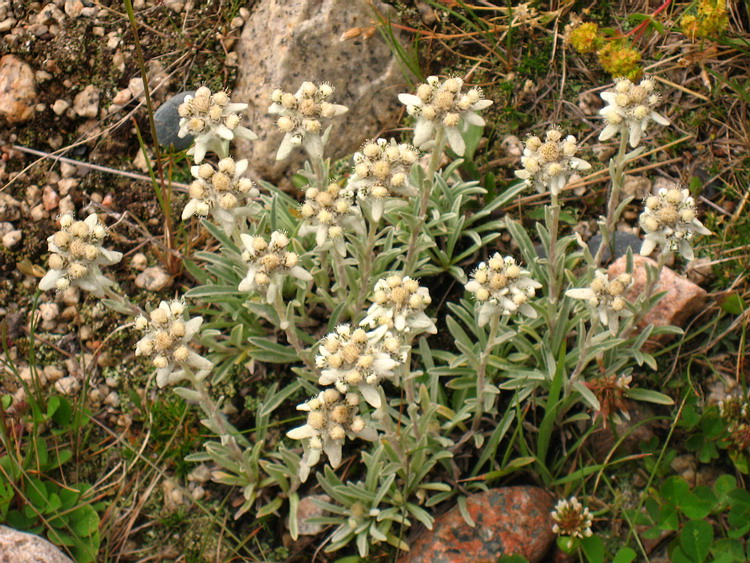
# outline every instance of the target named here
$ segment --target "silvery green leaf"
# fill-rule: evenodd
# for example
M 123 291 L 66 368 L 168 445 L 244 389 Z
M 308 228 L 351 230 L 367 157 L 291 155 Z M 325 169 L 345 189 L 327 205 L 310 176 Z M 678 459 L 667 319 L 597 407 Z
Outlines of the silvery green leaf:
M 198 392 L 192 389 L 182 387 L 173 388 L 174 393 L 187 401 L 197 403 L 201 401 L 202 395 Z
M 638 388 L 634 388 L 626 390 L 626 395 L 633 400 L 665 405 L 673 405 L 674 401 L 671 397 L 653 390 Z
M 599 411 L 601 408 L 599 401 L 594 394 L 583 382 L 579 380 L 573 384 L 573 388 L 580 393 L 583 398 L 589 405 L 592 408 L 596 411 Z

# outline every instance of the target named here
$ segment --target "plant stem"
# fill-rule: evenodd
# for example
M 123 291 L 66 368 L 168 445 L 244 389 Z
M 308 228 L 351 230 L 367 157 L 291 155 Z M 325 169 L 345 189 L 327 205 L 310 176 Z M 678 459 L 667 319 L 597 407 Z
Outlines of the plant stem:
M 334 248 L 331 253 L 333 257 L 335 271 L 334 273 L 337 283 L 336 294 L 339 301 L 346 301 L 348 287 L 345 264 L 344 263 L 344 257 L 340 255 L 338 251 Z
M 492 351 L 497 335 L 500 322 L 500 317 L 494 314 L 490 321 L 490 330 L 485 348 L 481 354 L 477 376 L 476 398 L 477 404 L 471 428 L 471 434 L 475 434 L 479 429 L 484 411 L 484 393 L 487 363 Z
M 445 142 L 445 133 L 443 127 L 438 127 L 435 143 L 432 151 L 428 170 L 420 187 L 420 193 L 421 197 L 420 202 L 418 219 L 416 224 L 410 235 L 404 269 L 404 275 L 409 276 L 413 274 L 418 258 L 417 245 L 419 237 L 426 221 L 431 192 L 434 182 L 434 176 L 437 171 L 443 153 Z
M 370 280 L 374 259 L 374 250 L 378 225 L 379 221 L 374 221 L 370 212 L 366 220 L 368 221 L 368 232 L 364 255 L 359 260 L 361 275 L 359 281 L 359 287 L 352 316 L 353 320 L 357 316 L 362 309 L 369 292 Z
M 549 302 L 556 305 L 559 295 L 558 280 L 559 274 L 557 270 L 557 245 L 559 225 L 560 207 L 557 194 L 551 192 L 550 218 L 549 233 L 550 239 L 550 243 L 548 251 L 548 264 L 547 264 L 549 280 Z
M 315 366 L 309 356 L 308 352 L 299 339 L 297 335 L 294 319 L 288 319 L 286 308 L 284 307 L 281 287 L 279 287 L 272 304 L 275 311 L 279 318 L 279 326 L 285 333 L 288 341 L 292 346 L 296 352 L 300 360 L 304 362 L 308 368 L 315 370 Z
M 605 222 L 605 226 L 602 232 L 602 241 L 594 258 L 594 267 L 598 267 L 601 262 L 605 248 L 610 247 L 610 253 L 614 257 L 614 250 L 613 246 L 617 220 L 616 211 L 619 204 L 620 194 L 624 186 L 624 182 L 627 146 L 628 139 L 627 132 L 622 132 L 621 136 L 619 149 L 617 155 L 613 157 L 612 166 L 613 172 L 611 176 L 611 184 L 607 207 L 607 214 Z

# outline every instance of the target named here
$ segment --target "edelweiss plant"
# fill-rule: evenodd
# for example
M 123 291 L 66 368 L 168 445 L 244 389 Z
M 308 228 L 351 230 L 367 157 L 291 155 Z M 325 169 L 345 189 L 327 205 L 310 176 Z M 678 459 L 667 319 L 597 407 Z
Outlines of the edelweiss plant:
M 99 220 L 96 214 L 91 214 L 83 221 L 75 221 L 73 214 L 63 214 L 59 220 L 61 229 L 48 239 L 49 250 L 51 254 L 48 260 L 50 269 L 40 281 L 39 288 L 43 291 L 54 289 L 62 291 L 70 287 L 78 287 L 100 298 L 104 297 L 105 291 L 114 283 L 101 273 L 100 266 L 109 266 L 118 263 L 122 258 L 122 253 L 103 248 L 102 243 L 107 234 L 107 229 Z
M 257 140 L 257 135 L 247 128 L 241 125 L 242 118 L 240 114 L 247 108 L 247 104 L 241 103 L 232 103 L 228 95 L 224 92 L 212 93 L 206 86 L 198 88 L 194 96 L 185 96 L 184 102 L 178 107 L 180 118 L 178 137 L 183 138 L 189 135 L 194 138 L 194 145 L 188 150 L 188 154 L 193 156 L 196 164 L 202 163 L 207 152 L 211 151 L 223 157 L 228 156 L 228 145 L 236 136 L 250 140 Z
M 639 156 L 649 123 L 669 124 L 655 109 L 660 99 L 653 78 L 634 84 L 622 78 L 605 94 L 603 141 L 620 134 L 620 146 L 609 166 L 611 184 L 606 213 L 599 222 L 604 242 L 595 256 L 561 225 L 562 191 L 573 173 L 591 169 L 576 138 L 555 128 L 527 139 L 517 183 L 491 198 L 477 182 L 461 177 L 460 159 L 441 168 L 447 147 L 465 156 L 470 125 L 485 125 L 479 113 L 493 103 L 461 79 L 430 77 L 412 94 L 398 95 L 416 121 L 412 143 L 381 139 L 365 141 L 342 176 L 325 156 L 333 118 L 345 114 L 346 107 L 332 102 L 333 87 L 305 82 L 293 94 L 281 88 L 273 91 L 269 108 L 284 136 L 276 157 L 283 160 L 298 146 L 306 151 L 304 198 L 298 201 L 271 185 L 243 178 L 248 162 L 229 157 L 230 140 L 255 136 L 239 123 L 246 104 L 232 103 L 226 93 L 201 88 L 180 107 L 180 135 L 194 136 L 192 181 L 182 219 L 201 217 L 201 226 L 216 239 L 218 250 L 200 252 L 185 266 L 200 283 L 182 299 L 164 303 L 134 322 L 141 335 L 135 354 L 151 359 L 159 388 L 181 383 L 173 392 L 202 408 L 204 425 L 218 437 L 190 459 L 212 464 L 215 482 L 240 487 L 239 516 L 251 510 L 259 519 L 286 512 L 289 534 L 297 537 L 297 507 L 311 475 L 331 500 L 322 503 L 331 532 L 325 549 L 335 551 L 354 541 L 362 558 L 381 541 L 404 551 L 413 522 L 432 527 L 432 507 L 486 487 L 490 477 L 525 467 L 551 488 L 572 472 L 587 432 L 627 415 L 627 402 L 640 399 L 670 405 L 670 397 L 637 386 L 637 369 L 656 366 L 656 359 L 642 347 L 648 337 L 671 329 L 635 326 L 658 299 L 651 294 L 667 254 L 676 251 L 691 259 L 694 234 L 706 234 L 687 191 L 673 189 L 648 198 L 639 223 L 646 234 L 642 254 L 663 248 L 649 288 L 630 303 L 627 296 L 633 280 L 632 254 L 625 272 L 611 278 L 601 268 L 603 253 L 629 200 L 620 201 L 626 166 Z M 121 259 L 100 245 L 106 231 L 94 215 L 82 223 L 63 217 L 62 231 L 50 238 L 51 270 L 39 285 L 44 290 L 76 284 L 102 297 L 109 282 L 98 269 Z M 252 442 L 226 419 L 213 386 L 260 362 L 268 384 L 266 396 L 258 397 Z M 528 185 L 550 196 L 543 220 L 532 234 L 509 216 L 493 217 Z M 558 503 L 552 515 L 556 533 L 575 540 L 591 536 L 592 515 L 574 498 Z M 305 418 L 293 423 L 277 422 L 276 411 L 297 403 Z M 200 317 L 187 315 L 187 302 L 200 306 Z M 283 434 L 268 431 L 279 424 L 289 424 Z M 335 471 L 351 458 L 350 472 Z M 462 268 L 479 263 L 468 276 Z M 501 229 L 511 240 L 499 243 Z M 566 447 L 555 447 L 557 433 Z M 417 149 L 427 152 L 424 166 Z

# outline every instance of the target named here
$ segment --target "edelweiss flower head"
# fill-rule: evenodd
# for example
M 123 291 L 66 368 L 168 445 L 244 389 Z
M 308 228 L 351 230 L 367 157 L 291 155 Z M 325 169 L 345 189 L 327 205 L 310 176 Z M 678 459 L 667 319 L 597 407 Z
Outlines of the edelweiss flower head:
M 304 82 L 295 94 L 278 89 L 274 90 L 271 95 L 272 103 L 268 109 L 269 113 L 279 115 L 277 126 L 285 135 L 277 153 L 276 160 L 284 160 L 295 147 L 302 145 L 313 159 L 322 157 L 326 134 L 323 130 L 323 122 L 347 112 L 348 108 L 342 105 L 331 103 L 329 99 L 334 90 L 330 84 L 324 83 L 317 86 L 311 82 Z
M 529 298 L 534 297 L 536 289 L 542 287 L 540 283 L 530 277 L 530 273 L 519 266 L 513 257 L 503 257 L 497 252 L 488 262 L 482 262 L 472 274 L 472 278 L 465 286 L 466 290 L 474 294 L 475 299 L 480 303 L 478 322 L 479 326 L 485 326 L 493 316 L 506 315 L 511 315 L 519 312 L 530 318 L 536 318 L 537 313 L 528 303 Z
M 52 289 L 62 291 L 71 286 L 78 287 L 93 294 L 97 297 L 104 297 L 104 288 L 114 284 L 100 272 L 100 266 L 108 266 L 118 263 L 122 257 L 122 253 L 105 249 L 101 244 L 108 231 L 95 214 L 91 214 L 83 221 L 76 221 L 71 213 L 60 216 L 61 230 L 48 238 L 48 250 L 53 253 L 48 257 L 50 269 L 40 281 L 39 288 L 44 291 Z
M 339 392 L 346 393 L 354 387 L 372 407 L 380 409 L 381 401 L 377 386 L 384 378 L 393 379 L 396 375 L 393 370 L 403 361 L 400 343 L 384 326 L 370 332 L 346 324 L 338 327 L 323 339 L 316 358 L 316 364 L 321 370 L 319 385 L 334 385 Z
M 199 355 L 190 348 L 190 342 L 199 331 L 203 320 L 200 316 L 185 321 L 185 305 L 180 301 L 163 302 L 150 313 L 149 317 L 140 316 L 135 319 L 135 328 L 143 332 L 143 336 L 136 345 L 136 355 L 151 356 L 153 365 L 157 368 L 157 386 L 163 387 L 170 383 L 176 383 L 183 379 L 187 370 L 200 379 L 204 378 L 214 365 Z
M 633 283 L 633 276 L 627 273 L 622 273 L 611 281 L 603 270 L 596 270 L 594 278 L 588 288 L 575 288 L 567 291 L 566 295 L 572 298 L 585 300 L 592 308 L 596 309 L 601 323 L 609 328 L 612 335 L 616 335 L 619 328 L 619 318 L 632 315 L 627 307 L 628 303 L 624 295 Z
M 712 234 L 698 219 L 694 200 L 687 189 L 671 188 L 672 189 L 661 188 L 657 195 L 646 198 L 644 204 L 645 208 L 639 219 L 640 225 L 646 234 L 640 252 L 643 257 L 651 254 L 658 244 L 662 246 L 662 252 L 678 252 L 687 260 L 692 260 L 695 256 L 690 242 L 695 233 L 706 235 Z
M 534 185 L 538 192 L 542 193 L 548 189 L 553 195 L 558 195 L 567 182 L 573 172 L 591 169 L 590 163 L 574 156 L 578 149 L 576 138 L 570 134 L 564 138 L 560 130 L 553 128 L 546 132 L 544 143 L 539 137 L 531 136 L 525 141 L 525 147 L 521 161 L 523 169 L 515 172 L 516 177 L 526 180 L 527 185 Z
M 462 93 L 464 84 L 461 78 L 455 77 L 442 81 L 437 76 L 430 76 L 425 83 L 418 86 L 416 95 L 403 93 L 398 96 L 399 101 L 407 106 L 407 112 L 417 118 L 414 134 L 414 145 L 421 149 L 428 149 L 438 128 L 443 127 L 450 147 L 458 156 L 464 156 L 465 144 L 461 132 L 466 130 L 469 124 L 483 126 L 486 121 L 476 113 L 490 106 L 493 102 L 483 98 L 481 89 L 474 87 Z
M 377 433 L 372 427 L 368 427 L 364 420 L 359 414 L 360 397 L 355 393 L 342 394 L 334 388 L 329 388 L 307 402 L 298 405 L 297 410 L 308 412 L 307 423 L 286 433 L 289 438 L 303 441 L 304 454 L 299 469 L 299 476 L 302 482 L 306 481 L 311 468 L 318 463 L 322 451 L 326 452 L 330 465 L 335 469 L 341 462 L 343 445 L 346 437 L 356 436 L 369 441 L 377 439 Z
M 417 195 L 417 188 L 411 182 L 410 170 L 419 158 L 419 152 L 412 146 L 408 144 L 399 144 L 393 138 L 389 141 L 381 138 L 374 141 L 369 140 L 364 143 L 361 150 L 354 154 L 354 172 L 349 180 L 349 187 L 355 190 L 360 200 L 370 201 L 373 220 L 378 221 L 382 217 L 386 199 L 393 196 L 410 197 Z
M 238 289 L 242 291 L 250 291 L 265 292 L 267 303 L 273 303 L 278 291 L 280 291 L 284 277 L 288 275 L 304 281 L 312 280 L 311 274 L 299 265 L 299 258 L 297 254 L 286 250 L 290 242 L 287 236 L 281 232 L 276 231 L 271 234 L 270 242 L 259 236 L 251 236 L 244 233 L 240 235 L 246 249 L 241 256 L 249 265 L 247 276 L 240 283 Z
M 205 163 L 191 167 L 191 172 L 195 180 L 191 183 L 188 193 L 191 198 L 182 213 L 183 221 L 194 215 L 206 216 L 210 213 L 213 217 L 223 228 L 228 233 L 233 230 L 239 218 L 253 214 L 256 210 L 252 204 L 252 200 L 259 197 L 259 191 L 250 179 L 242 177 L 248 166 L 247 160 L 234 161 L 230 156 L 218 161 L 218 170 L 211 164 Z
M 670 125 L 670 121 L 653 109 L 661 103 L 661 96 L 655 88 L 655 82 L 649 78 L 644 79 L 637 86 L 626 78 L 620 78 L 616 80 L 614 89 L 601 93 L 601 98 L 608 104 L 599 112 L 604 118 L 606 125 L 599 137 L 599 141 L 605 141 L 617 134 L 629 135 L 629 143 L 631 147 L 637 147 L 650 121 L 666 126 Z
M 593 522 L 593 518 L 587 507 L 583 507 L 576 497 L 574 496 L 567 500 L 563 499 L 558 502 L 551 514 L 552 518 L 556 522 L 553 526 L 553 532 L 558 535 L 583 538 L 592 536 L 591 526 Z
M 364 235 L 364 228 L 359 207 L 353 201 L 353 192 L 349 189 L 343 189 L 335 182 L 330 184 L 323 190 L 310 186 L 305 192 L 305 202 L 300 208 L 299 212 L 304 221 L 299 230 L 299 235 L 304 236 L 310 233 L 316 233 L 316 246 L 325 249 L 331 246 L 343 257 L 346 253 L 344 234 L 346 229 Z
M 233 140 L 235 136 L 251 140 L 257 139 L 257 135 L 247 128 L 241 125 L 241 113 L 247 108 L 247 104 L 241 103 L 232 103 L 228 95 L 222 91 L 212 94 L 208 87 L 199 87 L 194 96 L 186 96 L 183 103 L 179 106 L 178 111 L 180 118 L 178 137 L 193 136 L 195 145 L 188 151 L 188 155 L 193 155 L 196 163 L 202 162 L 208 150 L 220 154 L 224 152 L 222 148 L 226 142 Z
M 380 327 L 386 327 L 399 333 L 408 333 L 411 338 L 422 332 L 437 334 L 437 329 L 433 321 L 424 313 L 424 309 L 431 303 L 428 289 L 420 286 L 417 280 L 397 275 L 393 275 L 386 278 L 380 279 L 375 285 L 372 299 L 373 303 L 367 311 L 367 315 L 359 325 L 373 328 Z

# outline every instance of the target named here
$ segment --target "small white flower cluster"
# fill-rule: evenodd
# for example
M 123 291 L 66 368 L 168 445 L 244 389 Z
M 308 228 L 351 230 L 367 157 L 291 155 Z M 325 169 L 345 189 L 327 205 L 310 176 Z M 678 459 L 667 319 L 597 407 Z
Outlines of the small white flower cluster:
M 590 169 L 591 165 L 582 159 L 575 157 L 578 147 L 576 138 L 572 135 L 564 137 L 559 129 L 554 128 L 547 131 L 544 142 L 538 136 L 530 136 L 525 143 L 525 147 L 521 161 L 523 169 L 515 172 L 516 177 L 526 180 L 527 185 L 535 186 L 539 193 L 544 193 L 547 189 L 554 195 L 558 195 L 567 182 L 574 171 L 581 171 Z
M 222 226 L 226 233 L 230 233 L 236 225 L 238 218 L 252 214 L 254 210 L 251 206 L 252 200 L 259 197 L 260 193 L 249 178 L 242 177 L 248 166 L 247 160 L 242 160 L 235 162 L 234 158 L 228 157 L 218 161 L 218 170 L 212 164 L 206 163 L 191 167 L 191 173 L 195 179 L 191 184 L 188 191 L 190 198 L 182 213 L 182 219 L 186 220 L 194 215 L 205 216 L 211 213 L 212 217 Z
M 350 189 L 343 189 L 336 183 L 331 183 L 323 190 L 310 186 L 305 192 L 305 202 L 300 208 L 300 214 L 304 221 L 298 232 L 299 237 L 315 232 L 316 238 L 316 247 L 326 249 L 332 246 L 343 257 L 346 253 L 346 249 L 343 236 L 346 228 L 363 236 L 364 228 L 359 207 L 353 202 L 354 194 Z
M 748 402 L 742 397 L 744 396 L 734 393 L 736 394 L 727 394 L 724 399 L 718 402 L 719 411 L 722 418 L 734 421 L 741 420 L 748 417 Z
M 540 283 L 533 279 L 528 271 L 521 268 L 513 257 L 503 257 L 498 252 L 487 262 L 482 262 L 472 274 L 472 278 L 465 286 L 466 290 L 474 294 L 475 298 L 480 304 L 478 315 L 478 326 L 485 326 L 493 316 L 506 315 L 511 315 L 519 312 L 530 318 L 536 318 L 537 314 L 533 307 L 527 301 L 534 296 L 536 289 L 542 287 Z
M 558 535 L 582 538 L 591 537 L 593 533 L 591 529 L 593 518 L 588 508 L 583 506 L 575 496 L 567 500 L 564 499 L 557 502 L 554 509 L 551 514 L 552 518 L 555 522 L 553 526 L 553 532 Z
M 354 174 L 350 177 L 348 186 L 355 190 L 361 200 L 370 202 L 373 220 L 378 222 L 383 214 L 386 198 L 394 196 L 411 197 L 417 195 L 417 187 L 411 184 L 410 175 L 411 168 L 418 161 L 419 153 L 413 146 L 406 144 L 399 144 L 393 138 L 389 141 L 381 138 L 374 141 L 366 141 L 359 152 L 354 154 Z
M 397 275 L 394 275 L 381 279 L 375 284 L 372 303 L 360 325 L 372 328 L 385 327 L 398 333 L 408 334 L 411 339 L 419 333 L 426 332 L 436 335 L 437 329 L 434 323 L 424 312 L 425 308 L 430 305 L 431 301 L 428 289 L 420 286 L 418 281 L 410 278 Z
M 339 392 L 346 393 L 352 388 L 356 389 L 368 403 L 376 409 L 381 407 L 381 399 L 377 387 L 383 379 L 393 379 L 397 374 L 393 371 L 402 361 L 401 341 L 389 332 L 385 326 L 370 332 L 346 324 L 338 327 L 323 339 L 316 360 L 317 367 L 321 369 L 319 385 L 334 385 Z
M 456 77 L 450 78 L 442 82 L 435 76 L 429 76 L 426 82 L 418 86 L 416 95 L 404 93 L 398 95 L 399 101 L 407 106 L 407 112 L 417 118 L 414 134 L 414 145 L 421 149 L 429 149 L 438 127 L 443 127 L 450 147 L 458 156 L 463 156 L 465 151 L 465 143 L 461 133 L 471 125 L 484 126 L 485 120 L 476 113 L 490 106 L 494 102 L 483 98 L 481 89 L 474 87 L 462 93 L 463 79 Z
M 567 291 L 566 295 L 571 298 L 584 300 L 588 302 L 590 306 L 596 309 L 601 323 L 609 328 L 612 335 L 616 335 L 619 328 L 619 321 L 621 317 L 632 315 L 626 304 L 625 294 L 634 282 L 632 275 L 624 272 L 611 281 L 603 270 L 596 270 L 594 278 L 588 288 L 575 288 Z
M 73 214 L 64 214 L 59 218 L 61 230 L 48 238 L 48 249 L 52 253 L 48 260 L 50 269 L 40 281 L 39 288 L 43 291 L 54 289 L 62 291 L 72 286 L 80 288 L 93 294 L 97 297 L 104 297 L 104 288 L 114 284 L 101 273 L 100 266 L 108 266 L 118 263 L 122 258 L 122 253 L 105 249 L 101 244 L 108 231 L 95 214 L 91 214 L 83 221 L 75 221 Z
M 187 95 L 178 109 L 180 118 L 178 137 L 182 138 L 188 135 L 194 136 L 194 145 L 188 150 L 188 154 L 194 156 L 195 163 L 200 163 L 204 159 L 206 152 L 211 151 L 221 155 L 223 151 L 222 146 L 227 142 L 233 140 L 236 136 L 250 140 L 257 140 L 257 135 L 240 124 L 242 119 L 240 115 L 248 106 L 243 103 L 232 103 L 229 96 L 223 91 L 212 94 L 208 87 L 199 87 L 194 96 Z
M 349 108 L 328 101 L 334 90 L 330 84 L 325 83 L 317 86 L 311 82 L 304 82 L 295 94 L 278 89 L 274 90 L 271 95 L 272 103 L 268 109 L 269 113 L 279 115 L 277 126 L 285 134 L 276 156 L 276 160 L 282 160 L 288 157 L 294 147 L 303 146 L 311 158 L 322 158 L 325 133 L 322 129 L 322 120 L 327 120 L 346 113 Z
M 299 258 L 297 254 L 286 250 L 290 242 L 288 237 L 282 232 L 276 231 L 271 234 L 270 242 L 259 236 L 253 236 L 243 233 L 239 235 L 246 250 L 242 254 L 242 259 L 248 263 L 249 267 L 246 275 L 237 288 L 241 291 L 253 291 L 264 293 L 268 304 L 273 303 L 282 286 L 284 277 L 288 275 L 304 281 L 312 281 L 312 275 L 299 265 Z
M 705 235 L 712 234 L 697 218 L 695 203 L 688 190 L 675 188 L 668 189 L 662 188 L 657 195 L 646 198 L 645 203 L 645 208 L 639 219 L 640 225 L 646 234 L 640 252 L 644 256 L 650 255 L 658 245 L 662 245 L 662 252 L 678 251 L 686 260 L 692 260 L 695 256 L 690 242 L 696 232 Z
M 599 141 L 606 141 L 619 133 L 629 136 L 629 143 L 632 148 L 638 146 L 651 120 L 666 127 L 670 124 L 669 120 L 654 110 L 661 102 L 661 97 L 655 86 L 654 80 L 647 78 L 636 85 L 626 78 L 620 78 L 616 80 L 614 89 L 603 92 L 599 95 L 607 104 L 599 113 L 603 116 L 606 124 L 599 137 Z
M 300 464 L 299 473 L 300 480 L 304 483 L 309 475 L 310 468 L 317 464 L 324 450 L 332 467 L 336 468 L 342 461 L 342 447 L 347 436 L 351 437 L 356 436 L 369 441 L 377 439 L 377 433 L 374 428 L 368 427 L 363 418 L 359 414 L 360 395 L 353 393 L 342 394 L 332 387 L 321 392 L 317 397 L 299 405 L 297 409 L 308 413 L 307 424 L 286 432 L 289 438 L 303 441 L 304 454 Z
M 189 345 L 195 335 L 199 332 L 203 320 L 200 316 L 185 321 L 185 306 L 181 301 L 163 302 L 150 313 L 148 318 L 140 316 L 135 319 L 135 328 L 144 333 L 136 346 L 136 355 L 153 357 L 152 362 L 157 369 L 156 381 L 159 388 L 182 380 L 188 371 L 199 379 L 204 378 L 213 366 L 211 362 L 190 349 Z

